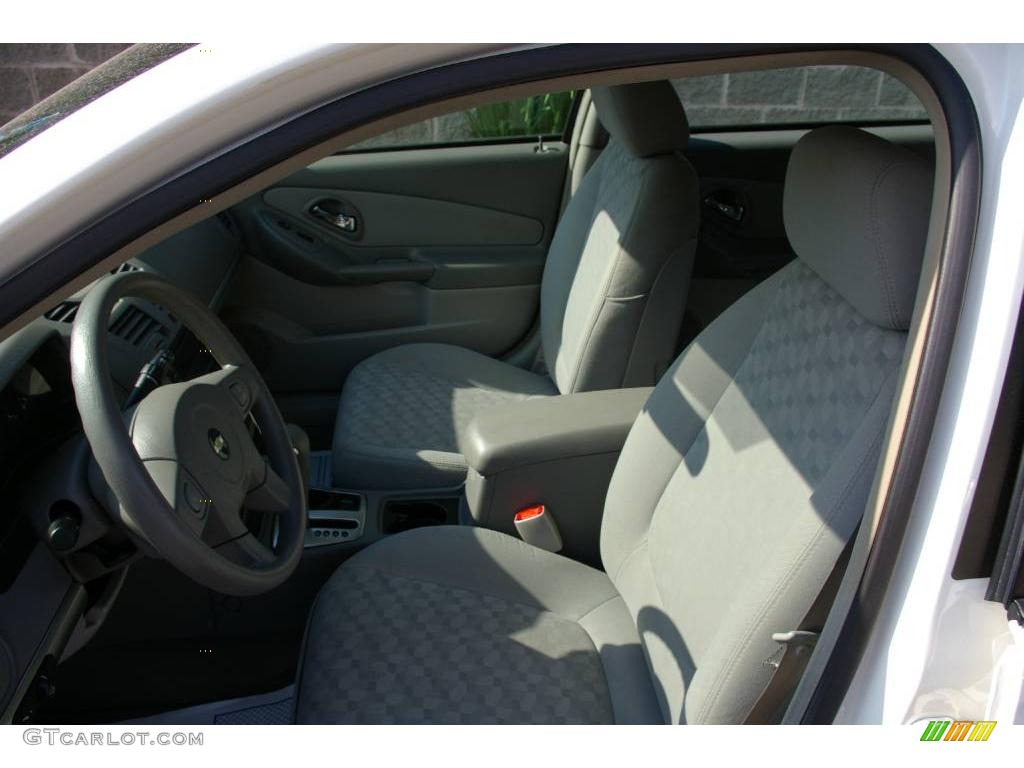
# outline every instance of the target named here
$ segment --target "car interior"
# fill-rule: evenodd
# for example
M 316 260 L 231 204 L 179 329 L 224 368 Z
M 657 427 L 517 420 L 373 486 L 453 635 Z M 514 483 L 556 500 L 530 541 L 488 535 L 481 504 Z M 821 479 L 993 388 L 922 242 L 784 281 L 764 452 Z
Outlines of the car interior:
M 777 661 L 820 631 L 875 485 L 904 372 L 934 207 L 937 151 L 929 98 L 880 62 L 844 61 L 839 51 L 826 63 L 705 62 L 653 76 L 630 71 L 584 76 L 545 90 L 476 94 L 457 111 L 440 104 L 373 128 L 136 254 L 0 343 L 0 656 L 0 707 L 14 723 L 778 723 L 792 690 L 778 690 Z

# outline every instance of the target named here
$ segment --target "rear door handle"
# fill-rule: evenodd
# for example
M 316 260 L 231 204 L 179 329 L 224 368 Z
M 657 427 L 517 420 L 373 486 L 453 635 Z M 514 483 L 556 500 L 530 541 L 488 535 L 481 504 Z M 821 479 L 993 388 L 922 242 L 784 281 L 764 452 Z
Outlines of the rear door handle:
M 704 199 L 704 204 L 709 207 L 715 209 L 728 218 L 737 223 L 743 220 L 745 213 L 745 208 L 740 202 L 726 202 L 720 199 L 713 194 L 709 194 Z

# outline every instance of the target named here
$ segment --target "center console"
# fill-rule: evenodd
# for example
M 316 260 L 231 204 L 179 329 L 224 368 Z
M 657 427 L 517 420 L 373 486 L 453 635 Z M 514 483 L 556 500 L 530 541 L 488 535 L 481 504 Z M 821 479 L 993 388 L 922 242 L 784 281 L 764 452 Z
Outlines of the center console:
M 600 564 L 599 533 L 607 488 L 627 434 L 653 390 L 649 388 L 631 388 L 540 398 L 488 409 L 471 421 L 465 436 L 465 454 L 469 468 L 465 490 L 466 509 L 475 524 L 515 535 L 516 513 L 542 505 L 559 531 L 563 554 L 589 564 Z
M 342 491 L 310 488 L 308 498 L 308 522 L 305 537 L 305 547 L 356 541 L 362 537 L 366 527 L 367 508 L 366 497 L 361 494 Z
M 390 535 L 425 526 L 452 525 L 459 523 L 460 489 L 454 489 L 447 495 L 441 490 L 425 491 L 415 496 L 388 496 L 373 492 L 369 493 L 312 487 L 308 493 L 308 522 L 305 541 L 306 547 L 355 542 L 366 536 L 364 544 L 382 535 Z
M 458 524 L 462 487 L 411 491 L 350 490 L 331 487 L 330 452 L 312 452 L 308 451 L 308 440 L 300 429 L 292 427 L 292 436 L 302 475 L 308 490 L 308 520 L 305 542 L 307 548 L 329 545 L 359 545 L 343 549 L 354 551 L 382 537 L 419 527 Z
M 356 545 L 352 551 L 383 537 L 419 527 L 466 523 L 517 535 L 516 515 L 543 506 L 546 524 L 557 530 L 550 539 L 558 541 L 560 553 L 586 563 L 600 565 L 599 536 L 606 492 L 625 439 L 652 391 L 650 387 L 599 391 L 534 399 L 486 409 L 469 424 L 462 445 L 468 466 L 465 487 L 411 491 L 355 491 L 330 488 L 330 453 L 301 450 L 302 439 L 294 440 L 310 484 L 305 546 Z

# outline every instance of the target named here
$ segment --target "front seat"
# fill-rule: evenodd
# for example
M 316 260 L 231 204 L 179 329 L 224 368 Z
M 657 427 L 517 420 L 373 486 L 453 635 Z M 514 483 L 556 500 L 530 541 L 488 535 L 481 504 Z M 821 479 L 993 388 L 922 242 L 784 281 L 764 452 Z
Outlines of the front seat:
M 483 408 L 528 398 L 627 386 L 651 386 L 671 360 L 687 296 L 699 222 L 698 183 L 694 168 L 679 154 L 688 142 L 688 125 L 680 100 L 667 81 L 593 89 L 593 102 L 612 139 L 569 203 L 552 239 L 542 279 L 540 303 L 542 350 L 550 375 L 536 374 L 458 346 L 414 343 L 373 355 L 353 369 L 344 386 L 335 431 L 333 451 L 334 485 L 341 487 L 386 489 L 433 488 L 462 484 L 467 470 L 459 442 L 467 423 Z
M 493 531 L 467 527 L 420 529 L 385 539 L 351 558 L 326 583 L 313 610 L 299 682 L 296 718 L 309 723 L 614 722 L 743 723 L 771 676 L 766 660 L 778 650 L 771 634 L 798 628 L 863 514 L 898 380 L 920 269 L 929 215 L 932 175 L 928 162 L 875 136 L 849 127 L 827 127 L 807 134 L 792 151 L 784 195 L 784 219 L 797 259 L 746 295 L 698 336 L 659 383 L 628 436 L 607 495 L 601 533 L 602 572 Z

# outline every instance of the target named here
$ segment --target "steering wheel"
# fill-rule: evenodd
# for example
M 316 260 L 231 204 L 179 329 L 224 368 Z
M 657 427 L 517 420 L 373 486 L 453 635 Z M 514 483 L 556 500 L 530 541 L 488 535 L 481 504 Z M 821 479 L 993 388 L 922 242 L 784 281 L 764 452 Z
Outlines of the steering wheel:
M 302 552 L 306 521 L 306 501 L 297 461 L 284 421 L 265 384 L 238 342 L 208 307 L 162 279 L 141 271 L 106 278 L 85 295 L 70 337 L 72 380 L 79 413 L 98 468 L 118 503 L 117 513 L 126 526 L 178 569 L 201 584 L 224 593 L 241 596 L 262 593 L 284 582 L 295 569 Z M 115 303 L 128 296 L 146 299 L 167 309 L 208 346 L 220 369 L 186 382 L 157 387 L 131 412 L 123 413 L 111 381 L 108 356 L 108 328 Z M 268 547 L 249 531 L 241 518 L 243 510 L 277 514 L 275 546 Z M 260 453 L 246 423 L 250 412 L 260 427 L 266 458 Z

